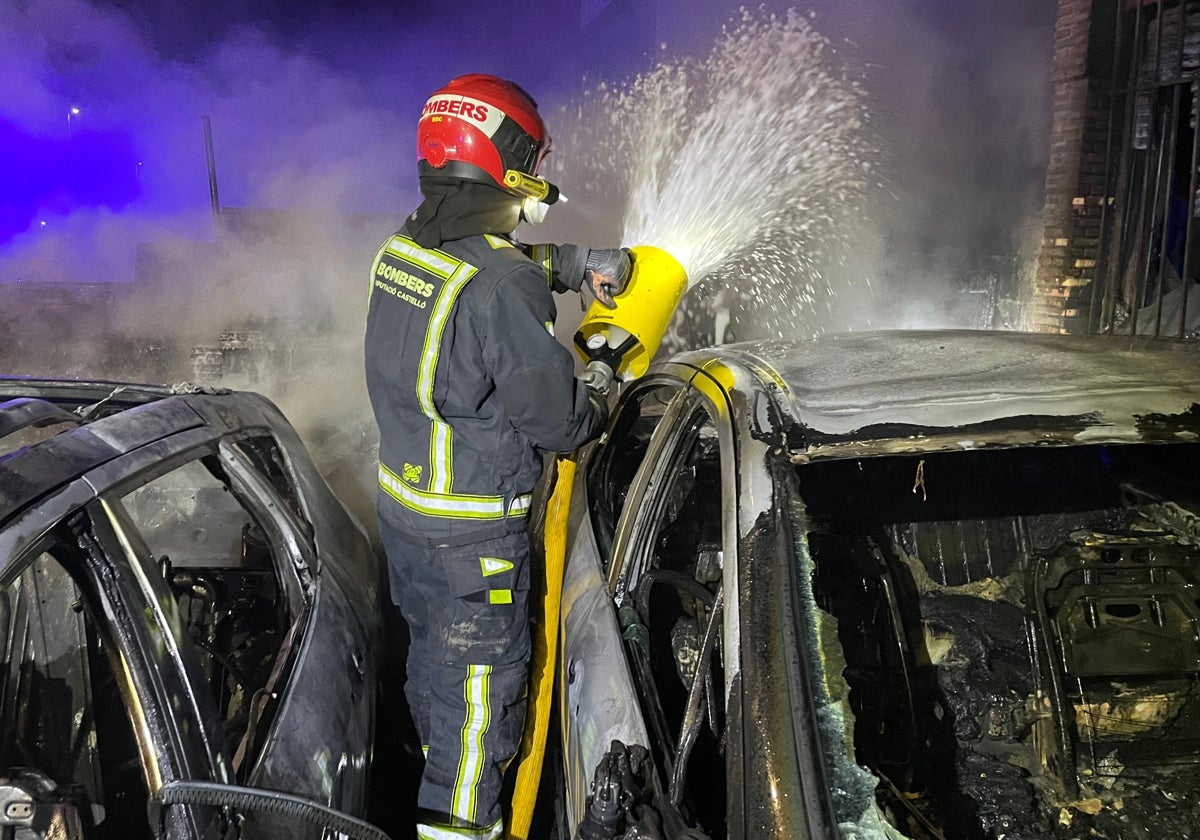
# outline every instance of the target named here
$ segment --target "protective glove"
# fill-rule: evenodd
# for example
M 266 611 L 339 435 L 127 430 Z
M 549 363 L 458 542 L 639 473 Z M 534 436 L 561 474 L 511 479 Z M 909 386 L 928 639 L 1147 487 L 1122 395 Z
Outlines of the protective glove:
M 588 400 L 592 410 L 596 418 L 595 422 L 596 434 L 603 430 L 607 423 L 609 415 L 609 409 L 607 395 L 607 391 L 598 391 L 589 388 L 588 395 Z
M 616 308 L 614 297 L 624 291 L 632 272 L 632 261 L 628 249 L 617 248 L 613 249 L 588 249 L 584 274 L 585 286 L 594 298 L 607 308 Z

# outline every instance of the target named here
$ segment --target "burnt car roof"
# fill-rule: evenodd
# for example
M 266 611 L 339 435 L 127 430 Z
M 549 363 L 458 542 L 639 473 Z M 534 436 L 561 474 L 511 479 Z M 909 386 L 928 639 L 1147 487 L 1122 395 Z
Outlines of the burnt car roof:
M 10 375 L 0 375 L 0 403 L 16 398 L 40 399 L 60 407 L 80 413 L 89 408 L 94 408 L 93 415 L 99 416 L 99 408 L 106 414 L 176 395 L 203 393 L 229 393 L 228 389 L 214 389 L 183 382 L 172 386 L 109 380 L 57 379 Z
M 965 331 L 893 331 L 827 335 L 802 343 L 769 342 L 747 343 L 682 354 L 677 360 L 703 369 L 722 364 L 746 368 L 762 388 L 779 393 L 778 402 L 794 424 L 788 439 L 796 455 L 806 458 L 1010 445 L 1148 440 L 1196 440 L 1200 432 L 1200 344 L 1144 338 Z
M 6 436 L 32 426 L 61 424 L 63 428 L 50 436 L 8 452 L 0 446 L 0 527 L 31 503 L 117 457 L 177 433 L 208 426 L 216 437 L 242 425 L 269 425 L 268 416 L 278 412 L 266 398 L 253 393 L 202 389 L 187 385 L 173 388 L 128 383 L 0 377 L 0 445 Z

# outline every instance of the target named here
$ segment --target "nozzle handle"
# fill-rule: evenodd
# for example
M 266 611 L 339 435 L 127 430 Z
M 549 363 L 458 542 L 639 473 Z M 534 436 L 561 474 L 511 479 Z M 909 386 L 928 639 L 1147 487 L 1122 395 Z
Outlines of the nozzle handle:
M 607 393 L 614 378 L 614 370 L 604 362 L 599 360 L 594 360 L 587 365 L 583 374 L 580 378 L 590 390 L 601 393 Z
M 638 340 L 636 336 L 629 335 L 617 346 L 613 347 L 605 343 L 596 348 L 589 347 L 582 332 L 576 332 L 574 339 L 576 344 L 589 359 L 582 380 L 595 390 L 607 390 L 620 367 L 621 361 L 625 354 L 635 346 Z M 600 372 L 601 367 L 606 370 L 606 375 Z

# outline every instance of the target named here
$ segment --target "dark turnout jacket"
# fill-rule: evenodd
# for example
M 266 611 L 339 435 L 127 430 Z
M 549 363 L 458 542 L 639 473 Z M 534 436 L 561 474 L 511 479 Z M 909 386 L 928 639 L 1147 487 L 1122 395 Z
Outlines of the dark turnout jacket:
M 598 434 L 605 420 L 605 407 L 575 376 L 571 352 L 554 338 L 555 304 L 551 293 L 579 287 L 583 252 L 573 246 L 536 246 L 523 250 L 505 236 L 481 234 L 443 242 L 436 248 L 424 248 L 402 230 L 383 243 L 373 261 L 365 343 L 367 386 L 380 431 L 380 516 L 415 540 L 432 545 L 463 543 L 524 529 L 532 489 L 541 471 L 541 451 L 571 451 Z

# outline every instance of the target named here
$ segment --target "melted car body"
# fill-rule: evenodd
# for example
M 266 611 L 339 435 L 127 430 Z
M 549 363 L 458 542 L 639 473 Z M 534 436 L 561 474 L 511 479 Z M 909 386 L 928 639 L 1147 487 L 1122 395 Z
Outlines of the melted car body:
M 0 378 L 0 646 L 6 654 L 0 680 L 0 793 L 13 820 L 33 837 L 321 837 L 322 821 L 354 836 L 383 836 L 357 819 L 366 813 L 367 779 L 374 729 L 380 606 L 374 555 L 364 531 L 330 492 L 291 426 L 269 400 L 248 392 Z
M 1200 790 L 1200 600 L 1200 345 L 1137 339 L 963 332 L 834 335 L 809 342 L 733 345 L 678 355 L 624 392 L 603 439 L 582 454 L 568 528 L 560 690 L 564 833 L 618 836 L 632 828 L 666 837 L 1116 837 L 1127 831 L 1187 834 Z

